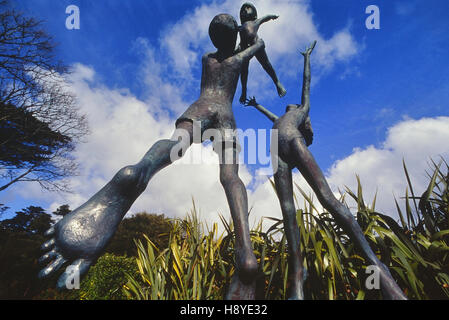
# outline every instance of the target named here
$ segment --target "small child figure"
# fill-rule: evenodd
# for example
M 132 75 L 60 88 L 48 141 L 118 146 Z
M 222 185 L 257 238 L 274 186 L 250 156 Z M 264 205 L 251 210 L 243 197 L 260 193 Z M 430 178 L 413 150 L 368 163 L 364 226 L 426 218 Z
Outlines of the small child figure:
M 254 5 L 247 2 L 242 5 L 240 12 L 240 17 L 242 25 L 240 28 L 240 50 L 242 51 L 255 44 L 258 38 L 257 32 L 261 24 L 278 18 L 280 16 L 274 15 L 267 15 L 257 20 L 257 11 Z M 277 77 L 276 73 L 269 60 L 265 48 L 257 52 L 255 56 L 264 69 L 271 78 L 276 86 L 278 94 L 282 98 L 287 92 Z M 248 60 L 242 67 L 241 74 L 241 78 L 242 92 L 239 100 L 243 105 L 246 101 L 247 95 L 247 86 L 249 62 Z
M 289 248 L 289 276 L 292 281 L 290 285 L 290 299 L 304 299 L 303 287 L 306 271 L 302 264 L 303 258 L 300 248 L 300 234 L 296 218 L 296 212 L 293 194 L 292 169 L 297 168 L 311 187 L 322 205 L 335 219 L 340 227 L 347 233 L 355 245 L 363 252 L 367 264 L 376 266 L 380 277 L 380 285 L 385 299 L 395 299 L 402 300 L 406 297 L 391 275 L 388 269 L 378 258 L 371 248 L 361 228 L 348 208 L 336 199 L 328 184 L 324 175 L 307 146 L 312 143 L 313 133 L 311 129 L 309 114 L 310 106 L 310 87 L 311 79 L 310 56 L 316 44 L 315 40 L 311 46 L 301 53 L 304 57 L 304 69 L 301 104 L 289 104 L 284 115 L 278 117 L 259 104 L 254 97 L 246 101 L 246 105 L 254 107 L 274 122 L 273 129 L 278 130 L 278 147 L 279 153 L 272 153 L 273 163 L 279 163 L 274 173 L 275 186 L 279 200 L 284 220 L 284 226 Z

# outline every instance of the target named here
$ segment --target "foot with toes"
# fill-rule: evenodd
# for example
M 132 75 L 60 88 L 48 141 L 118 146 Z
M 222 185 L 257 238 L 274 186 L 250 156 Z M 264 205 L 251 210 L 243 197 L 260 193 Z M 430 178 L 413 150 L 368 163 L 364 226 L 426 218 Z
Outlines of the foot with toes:
M 47 231 L 46 235 L 52 238 L 42 245 L 42 250 L 46 251 L 39 260 L 40 263 L 49 263 L 39 273 L 39 278 L 44 278 L 54 274 L 65 265 L 71 266 L 73 268 L 67 268 L 60 277 L 58 283 L 58 288 L 64 288 L 67 279 L 73 274 L 73 270 L 78 270 L 80 277 L 87 272 L 90 267 L 103 252 L 107 244 L 114 234 L 120 222 L 134 201 L 135 196 L 126 196 L 121 193 L 121 184 L 113 180 L 82 206 L 68 214 L 54 226 Z

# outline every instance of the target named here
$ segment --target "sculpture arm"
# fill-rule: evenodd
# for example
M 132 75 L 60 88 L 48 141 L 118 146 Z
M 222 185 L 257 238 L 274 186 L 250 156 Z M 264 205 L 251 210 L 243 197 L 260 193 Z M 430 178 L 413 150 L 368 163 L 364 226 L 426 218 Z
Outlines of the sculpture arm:
M 255 23 L 257 27 L 257 28 L 261 26 L 260 25 L 271 20 L 275 20 L 280 16 L 276 15 L 267 15 L 263 17 L 256 20 Z
M 262 113 L 273 122 L 275 122 L 278 118 L 278 116 L 277 116 L 261 105 L 257 103 L 257 102 L 254 96 L 252 98 L 246 101 L 245 104 L 247 106 L 252 106 L 254 107 Z
M 236 57 L 243 60 L 243 61 L 247 60 L 248 61 L 260 50 L 264 48 L 265 48 L 265 44 L 263 40 L 259 38 L 254 45 L 252 45 L 246 49 L 236 54 Z
M 310 90 L 311 76 L 310 59 L 310 55 L 312 52 L 316 44 L 315 40 L 310 47 L 304 52 L 300 53 L 304 56 L 304 71 L 303 80 L 302 93 L 301 104 L 306 111 L 308 113 L 310 109 Z

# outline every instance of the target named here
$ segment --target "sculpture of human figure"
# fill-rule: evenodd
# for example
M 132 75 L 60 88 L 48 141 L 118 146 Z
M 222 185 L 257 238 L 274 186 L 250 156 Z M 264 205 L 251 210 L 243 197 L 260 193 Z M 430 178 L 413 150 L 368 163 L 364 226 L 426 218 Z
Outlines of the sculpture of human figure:
M 274 15 L 267 15 L 261 18 L 257 19 L 257 11 L 254 5 L 247 2 L 242 5 L 240 12 L 241 25 L 239 35 L 240 33 L 240 49 L 243 50 L 256 43 L 258 37 L 257 33 L 260 26 L 264 23 L 278 18 L 280 16 Z M 269 60 L 265 48 L 257 52 L 255 56 L 261 65 L 271 78 L 275 85 L 279 96 L 283 97 L 287 92 L 279 80 L 274 69 Z M 242 93 L 241 91 L 240 103 L 244 104 L 247 98 L 247 82 L 248 78 L 249 60 L 242 65 L 241 79 Z
M 303 259 L 300 250 L 300 234 L 296 219 L 296 213 L 293 196 L 292 169 L 296 167 L 312 188 L 323 207 L 330 212 L 337 222 L 353 241 L 362 251 L 370 265 L 376 266 L 380 276 L 380 283 L 384 298 L 389 299 L 407 299 L 404 294 L 392 277 L 387 267 L 379 260 L 370 247 L 360 227 L 348 208 L 335 198 L 321 170 L 307 147 L 312 141 L 313 134 L 311 130 L 309 115 L 310 105 L 310 85 L 311 79 L 310 56 L 315 46 L 316 40 L 311 46 L 301 53 L 304 57 L 304 70 L 301 105 L 289 104 L 285 114 L 279 118 L 271 112 L 259 104 L 254 97 L 246 101 L 246 105 L 255 107 L 274 122 L 273 129 L 278 130 L 278 154 L 272 154 L 273 163 L 278 163 L 278 167 L 274 175 L 275 185 L 283 216 L 289 251 L 289 270 L 291 282 L 289 295 L 291 299 L 304 299 L 303 286 L 305 271 L 302 264 Z
M 238 29 L 238 25 L 234 18 L 227 14 L 221 14 L 214 17 L 209 28 L 209 35 L 217 51 L 205 54 L 202 58 L 202 70 L 201 91 L 199 99 L 192 104 L 176 122 L 176 131 L 171 139 L 157 141 L 137 164 L 124 167 L 99 191 L 85 203 L 66 216 L 46 233 L 53 237 L 42 246 L 48 252 L 41 257 L 40 262 L 51 261 L 38 275 L 42 278 L 54 273 L 66 263 L 77 269 L 82 276 L 102 253 L 105 247 L 115 232 L 120 222 L 136 199 L 144 191 L 152 177 L 159 171 L 172 163 L 173 147 L 184 152 L 193 142 L 194 125 L 200 123 L 202 135 L 206 130 L 213 129 L 221 133 L 221 139 L 214 139 L 214 150 L 220 155 L 220 181 L 225 191 L 235 229 L 235 254 L 236 270 L 225 298 L 230 299 L 255 299 L 255 278 L 258 266 L 252 247 L 248 222 L 248 208 L 247 191 L 238 174 L 238 164 L 237 160 L 239 151 L 236 137 L 227 135 L 226 130 L 234 131 L 236 126 L 232 108 L 232 104 L 239 78 L 241 66 L 265 46 L 262 39 L 258 39 L 254 44 L 239 52 L 235 51 Z M 70 275 L 67 270 L 58 279 L 58 286 L 63 288 Z M 226 158 L 232 161 L 222 161 Z

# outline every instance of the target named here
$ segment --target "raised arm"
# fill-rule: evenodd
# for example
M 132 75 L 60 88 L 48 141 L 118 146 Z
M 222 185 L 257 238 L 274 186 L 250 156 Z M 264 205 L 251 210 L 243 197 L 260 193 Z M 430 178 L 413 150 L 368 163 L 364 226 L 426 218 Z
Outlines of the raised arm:
M 303 79 L 302 94 L 301 103 L 304 109 L 305 108 L 308 112 L 310 109 L 310 90 L 311 76 L 310 59 L 310 55 L 312 52 L 316 44 L 316 41 L 314 41 L 309 48 L 307 48 L 305 52 L 301 52 L 301 53 L 304 57 L 304 72 Z
M 252 45 L 246 49 L 236 54 L 235 57 L 240 58 L 240 59 L 249 61 L 259 50 L 265 48 L 265 45 L 263 40 L 259 38 L 254 45 Z
M 278 118 L 278 117 L 267 109 L 262 106 L 263 105 L 258 104 L 254 96 L 251 98 L 246 100 L 245 105 L 248 106 L 253 106 L 258 110 L 261 112 L 273 122 L 277 120 Z
M 260 27 L 260 25 L 271 20 L 275 20 L 280 16 L 276 15 L 267 15 L 263 17 L 255 20 L 255 23 L 257 27 Z

